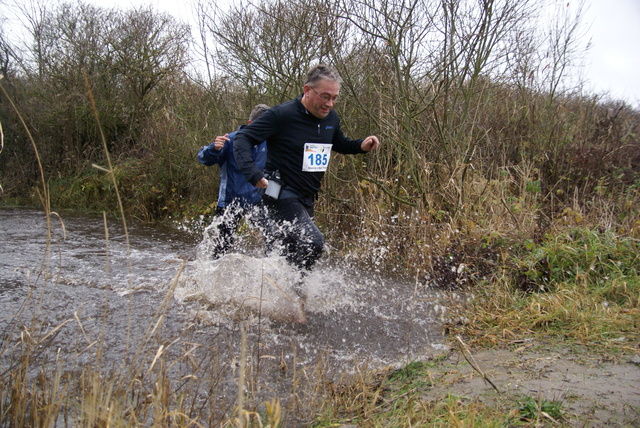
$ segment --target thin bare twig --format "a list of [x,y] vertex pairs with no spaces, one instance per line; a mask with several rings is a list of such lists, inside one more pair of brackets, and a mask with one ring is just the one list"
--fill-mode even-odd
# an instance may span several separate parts
[[473,369],[477,371],[485,381],[491,385],[496,391],[496,392],[501,393],[501,392],[498,388],[489,378],[479,367],[468,348],[459,336],[455,336],[459,344],[460,349],[465,359],[470,365]]

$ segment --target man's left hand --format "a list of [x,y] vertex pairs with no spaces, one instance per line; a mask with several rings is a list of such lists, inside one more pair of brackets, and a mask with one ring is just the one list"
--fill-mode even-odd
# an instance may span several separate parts
[[366,152],[368,152],[377,149],[379,146],[379,141],[377,137],[375,136],[367,136],[369,137],[365,138],[361,144],[361,149]]

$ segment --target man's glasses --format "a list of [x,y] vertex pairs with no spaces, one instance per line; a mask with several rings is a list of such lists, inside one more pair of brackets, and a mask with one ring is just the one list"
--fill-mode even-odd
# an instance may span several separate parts
[[321,94],[316,91],[313,87],[309,87],[326,103],[333,102],[334,104],[338,102],[340,97],[339,95],[332,97],[327,94]]

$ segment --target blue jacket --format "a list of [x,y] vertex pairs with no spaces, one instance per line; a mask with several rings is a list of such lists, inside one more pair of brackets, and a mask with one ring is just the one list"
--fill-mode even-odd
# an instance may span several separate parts
[[[250,183],[240,171],[236,162],[233,148],[234,138],[238,131],[247,125],[243,125],[235,132],[228,134],[229,139],[221,150],[217,151],[214,147],[214,142],[207,146],[202,147],[198,153],[197,158],[200,163],[207,166],[218,164],[220,168],[220,181],[218,201],[218,207],[225,207],[232,202],[237,202],[243,206],[252,205],[258,203],[261,199],[261,190]],[[267,155],[266,150],[266,141],[253,147],[252,152],[252,158],[258,168],[264,171]]]

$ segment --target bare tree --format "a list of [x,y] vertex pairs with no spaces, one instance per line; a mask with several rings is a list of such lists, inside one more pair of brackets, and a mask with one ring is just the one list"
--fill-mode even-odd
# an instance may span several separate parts
[[13,48],[6,38],[4,27],[4,19],[0,19],[0,74],[5,78],[10,75],[11,66],[13,62],[19,61],[19,57],[15,53]]
[[182,73],[188,61],[188,50],[190,39],[189,27],[179,23],[172,17],[166,14],[156,13],[150,8],[140,8],[127,11],[119,16],[111,35],[110,46],[114,52],[114,70],[121,76],[131,92],[133,100],[138,104],[143,103],[148,94],[164,80]]
[[76,3],[65,3],[49,8],[37,2],[24,7],[24,20],[28,25],[32,39],[29,67],[26,71],[31,84],[25,87],[35,95],[28,98],[31,104],[24,107],[43,133],[48,129],[57,129],[48,135],[46,159],[53,164],[70,166],[82,159],[89,159],[101,153],[100,133],[86,95],[85,77],[90,84],[101,118],[101,123],[111,149],[134,144],[143,119],[150,116],[154,107],[152,93],[162,83],[171,79],[180,80],[186,64],[189,38],[188,27],[179,24],[170,16],[158,14],[149,9],[141,9],[124,12],[114,9],[105,9],[80,1]]
[[216,71],[233,79],[253,93],[266,95],[270,102],[282,101],[299,92],[300,81],[312,63],[325,61],[341,42],[344,30],[330,11],[328,3],[317,0],[308,0],[293,3],[277,0],[276,1],[240,2],[231,6],[228,10],[214,9],[210,15],[202,17],[215,43],[211,51],[212,56],[211,63],[215,65]]
[[442,188],[457,181],[454,193],[442,195],[451,200],[453,206],[459,205],[463,197],[459,180],[464,180],[464,171],[484,133],[474,125],[481,105],[478,96],[480,78],[495,73],[509,47],[508,43],[519,22],[528,17],[530,1],[511,2],[504,0],[463,0],[403,1],[371,0],[357,1],[341,0],[338,15],[351,23],[349,37],[353,52],[349,57],[335,58],[354,93],[364,104],[377,109],[367,109],[379,127],[389,134],[384,136],[395,143],[387,153],[392,158],[381,160],[385,165],[396,164],[392,170],[402,170],[404,174],[385,180],[396,188],[387,190],[399,201],[407,201],[406,188],[414,189],[416,193],[408,195],[408,199],[429,204],[429,189]]
[[543,27],[546,33],[539,36],[542,41],[541,47],[538,51],[539,57],[538,80],[538,89],[542,92],[547,94],[551,103],[564,90],[570,90],[571,88],[563,87],[569,80],[571,69],[575,67],[586,49],[580,45],[584,34],[583,18],[585,10],[584,0],[580,0],[572,7],[571,3],[553,3],[547,13],[551,16]]
[[[44,1],[36,0],[22,4],[18,4],[17,7],[20,13],[19,16],[22,25],[31,36],[31,40],[25,42],[26,45],[32,44],[25,49],[30,53],[31,58],[25,60],[24,63],[27,67],[31,66],[35,66],[40,76],[44,73],[41,67],[43,63],[43,33],[45,24],[45,20],[49,12]],[[27,53],[25,56],[28,57]]]
[[[414,196],[426,193],[420,151],[420,137],[422,133],[421,114],[433,100],[429,76],[428,38],[435,30],[432,2],[418,1],[401,1],[397,2],[369,0],[355,2],[350,0],[339,1],[336,7],[340,19],[349,23],[347,55],[337,51],[333,58],[345,81],[345,88],[355,104],[359,106],[358,115],[368,117],[371,122],[370,126],[382,134],[383,139],[394,142],[379,159],[380,163],[375,176],[384,176],[383,170],[393,173],[395,177],[375,181],[392,196],[392,200],[412,204],[417,201]],[[417,193],[406,195],[407,181]],[[349,121],[351,116],[345,115],[345,121]]]
[[[97,92],[102,88],[108,88],[109,93],[114,84],[108,69],[111,59],[106,41],[112,16],[106,11],[86,3],[64,4],[49,9],[36,1],[23,8],[23,20],[27,23],[32,41],[29,59],[25,63],[25,72],[28,83],[25,87],[30,94],[28,105],[23,105],[30,118],[39,124],[38,130],[46,134],[48,129],[57,129],[49,135],[44,155],[46,162],[66,168],[97,150],[98,145],[93,143],[98,137],[97,128],[90,119],[92,115],[85,96],[84,75],[96,76],[96,82],[102,81],[102,85],[96,87]],[[101,99],[106,99],[105,94],[100,93]]]

